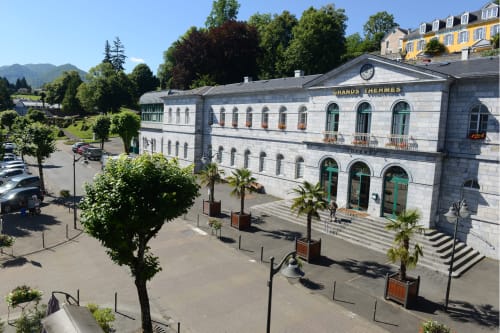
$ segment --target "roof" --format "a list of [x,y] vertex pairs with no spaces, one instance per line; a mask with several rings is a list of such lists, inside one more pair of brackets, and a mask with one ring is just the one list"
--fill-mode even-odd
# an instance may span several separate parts
[[162,96],[162,98],[172,98],[190,96],[199,96],[204,95],[206,91],[210,90],[212,88],[209,86],[202,86],[204,87],[200,87],[188,90],[173,90],[167,95]]
[[489,76],[499,76],[499,56],[494,57],[485,57],[466,60],[462,61],[444,62],[436,62],[423,65],[418,65],[418,67],[422,67],[431,70],[452,76],[456,78],[469,78]]
[[211,96],[212,95],[229,94],[246,93],[263,92],[261,91],[269,92],[281,90],[300,89],[308,82],[322,75],[317,73],[317,75],[313,75],[294,77],[290,77],[257,81],[243,82],[218,86],[212,87],[205,95]]
[[139,104],[163,104],[163,102],[161,98],[162,97],[169,94],[171,90],[165,90],[161,91],[158,91],[148,92],[144,94],[140,97]]

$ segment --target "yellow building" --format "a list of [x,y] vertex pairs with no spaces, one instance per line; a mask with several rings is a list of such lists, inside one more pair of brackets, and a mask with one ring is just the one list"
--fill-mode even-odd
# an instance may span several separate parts
[[499,8],[497,4],[490,2],[477,11],[467,11],[457,16],[451,16],[441,19],[436,19],[431,22],[425,22],[420,25],[418,30],[411,31],[403,40],[402,50],[406,53],[405,60],[411,60],[423,55],[428,42],[433,39],[438,39],[446,48],[448,53],[458,53],[465,49],[469,49],[473,52],[491,48],[490,40],[495,35],[500,33]]

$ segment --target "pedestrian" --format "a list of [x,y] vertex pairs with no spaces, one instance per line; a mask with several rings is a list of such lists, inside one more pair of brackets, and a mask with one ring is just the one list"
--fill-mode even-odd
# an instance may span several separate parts
[[336,213],[336,209],[337,211],[338,206],[334,200],[331,200],[329,204],[330,216],[330,221],[335,220],[335,222],[337,222]]

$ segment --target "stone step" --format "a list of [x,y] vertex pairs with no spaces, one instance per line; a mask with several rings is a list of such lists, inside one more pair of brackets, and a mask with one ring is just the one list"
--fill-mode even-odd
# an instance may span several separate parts
[[[313,219],[312,228],[319,232],[329,234],[354,244],[366,247],[378,252],[385,253],[393,245],[394,232],[384,229],[387,222],[385,218],[369,216],[365,217],[357,216],[356,211],[351,215],[347,210],[337,210],[337,217],[341,223],[330,222],[329,211],[319,212],[320,220]],[[448,275],[453,242],[451,237],[434,229],[426,229],[424,233],[416,235],[415,239],[422,247],[424,255],[419,259],[419,265]],[[306,226],[306,216],[298,216],[290,210],[292,200],[281,200],[251,207],[251,210],[257,213],[276,217],[289,222]],[[465,244],[457,241],[455,247],[454,264],[452,276],[457,277],[485,257]]]

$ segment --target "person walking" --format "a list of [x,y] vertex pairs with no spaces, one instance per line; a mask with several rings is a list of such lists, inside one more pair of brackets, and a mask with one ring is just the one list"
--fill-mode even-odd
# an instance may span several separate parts
[[330,212],[330,221],[335,220],[333,221],[337,222],[336,213],[336,209],[337,211],[338,206],[334,200],[331,200],[328,207]]

